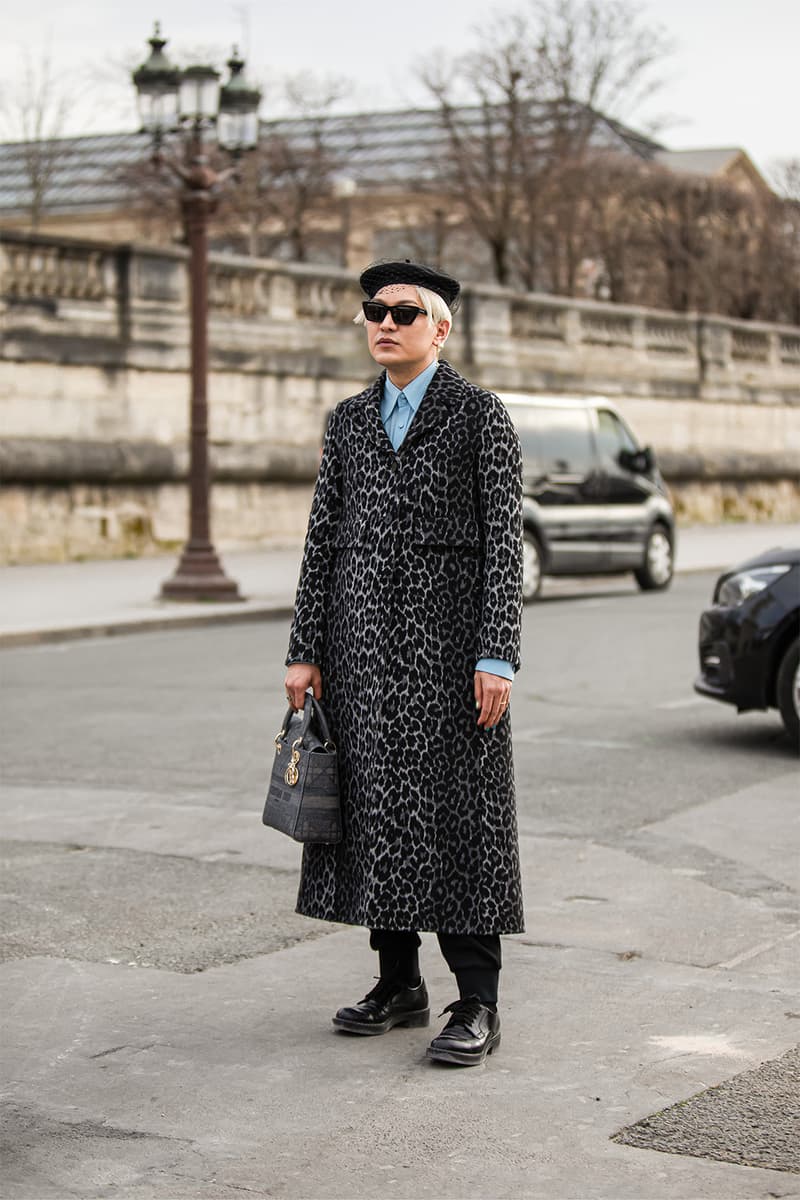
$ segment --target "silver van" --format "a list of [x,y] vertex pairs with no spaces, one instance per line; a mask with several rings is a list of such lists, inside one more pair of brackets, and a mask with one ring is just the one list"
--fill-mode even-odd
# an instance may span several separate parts
[[614,403],[604,398],[499,393],[518,431],[523,451],[524,599],[529,603],[539,594],[543,575],[576,575],[632,572],[641,590],[662,590],[670,584],[673,575],[676,521],[668,494],[650,447],[641,448]]

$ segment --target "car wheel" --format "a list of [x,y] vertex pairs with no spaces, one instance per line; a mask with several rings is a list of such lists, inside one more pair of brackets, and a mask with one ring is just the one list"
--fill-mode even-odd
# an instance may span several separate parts
[[527,530],[523,531],[523,574],[522,595],[524,603],[529,603],[535,600],[540,593],[542,580],[542,553],[541,544],[534,534]]
[[665,526],[658,524],[652,528],[647,538],[642,566],[634,571],[635,578],[641,590],[662,590],[668,587],[672,579],[674,567],[672,538]]
[[800,638],[790,644],[783,657],[778,670],[776,689],[778,706],[785,727],[796,748],[800,748]]

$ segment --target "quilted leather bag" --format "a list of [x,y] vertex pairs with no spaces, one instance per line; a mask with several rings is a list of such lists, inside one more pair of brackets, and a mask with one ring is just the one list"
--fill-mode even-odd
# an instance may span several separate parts
[[321,704],[309,691],[305,697],[303,713],[297,713],[290,707],[275,741],[276,751],[262,821],[299,842],[336,843],[342,840],[342,826],[338,779],[337,750],[331,738],[327,719]]

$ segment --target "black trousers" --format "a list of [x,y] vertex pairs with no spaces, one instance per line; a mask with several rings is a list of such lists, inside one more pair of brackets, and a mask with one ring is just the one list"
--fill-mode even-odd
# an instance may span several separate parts
[[[497,1005],[499,974],[502,964],[500,935],[480,935],[437,933],[439,946],[451,972],[455,975],[461,999],[475,994],[486,1005]],[[379,954],[381,978],[413,982],[420,976],[418,951],[421,944],[418,932],[372,929],[369,946]]]

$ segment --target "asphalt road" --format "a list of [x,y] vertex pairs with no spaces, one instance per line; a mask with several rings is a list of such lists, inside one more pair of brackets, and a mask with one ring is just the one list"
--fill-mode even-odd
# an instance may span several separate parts
[[[7,1196],[233,1197],[242,1191],[288,1197],[483,1197],[754,1197],[797,1194],[793,1175],[608,1146],[615,1128],[789,1049],[799,1014],[786,996],[796,970],[797,846],[786,825],[796,761],[776,713],[745,715],[695,696],[696,628],[715,576],[681,575],[667,593],[640,594],[628,581],[576,583],[525,611],[523,670],[514,684],[513,714],[520,823],[524,849],[528,934],[509,943],[507,1056],[456,1085],[399,1062],[406,1042],[343,1048],[325,1026],[329,1007],[353,999],[342,980],[370,972],[362,936],[294,916],[297,847],[259,825],[273,736],[285,711],[282,683],[287,624],[276,621],[37,646],[1,652],[5,967],[8,989],[12,1163]],[[290,1003],[302,1016],[289,1027],[264,1025],[266,1011],[281,1023]],[[381,1153],[393,1171],[412,1145],[399,1177],[374,1174]],[[446,1003],[448,979],[431,963],[430,980]],[[264,1157],[261,1138],[275,1136],[281,1162]],[[315,1130],[308,1145],[293,1140],[299,1121]],[[340,1137],[343,1104],[354,1119],[345,1145]],[[412,1103],[397,1118],[397,1086]]]
[[[669,592],[642,594],[626,581],[558,585],[562,594],[525,609],[522,669],[514,685],[513,716],[521,820],[538,830],[611,836],[725,790],[785,771],[793,758],[776,713],[737,716],[733,709],[696,696],[691,687],[696,670],[696,633],[699,614],[711,595],[713,575],[678,576]],[[280,620],[260,624],[159,633],[4,651],[2,655],[2,745],[5,784],[127,789],[162,796],[176,804],[199,798],[222,809],[253,810],[262,792],[271,739],[284,713],[282,677],[288,625]]]
[[[2,743],[4,788],[23,840],[16,840],[7,821],[7,874],[21,894],[35,886],[37,900],[15,901],[16,921],[4,955],[63,951],[101,960],[115,956],[188,971],[270,950],[329,929],[292,915],[295,855],[260,862],[244,831],[257,840],[261,831],[256,823],[274,736],[285,710],[282,684],[287,625],[273,622],[8,650],[0,658],[3,681]],[[642,594],[625,581],[578,584],[525,610],[522,670],[513,687],[513,717],[520,830],[528,835],[590,838],[611,845],[629,842],[645,826],[737,789],[784,775],[793,765],[791,748],[776,713],[743,715],[693,694],[697,616],[710,594],[713,576],[679,576],[669,592]],[[201,827],[215,823],[219,846],[202,837],[192,849],[194,812]],[[82,913],[87,888],[104,899],[99,912]],[[725,887],[751,889],[757,885],[747,871]],[[259,886],[261,869],[270,873],[270,887]]]

